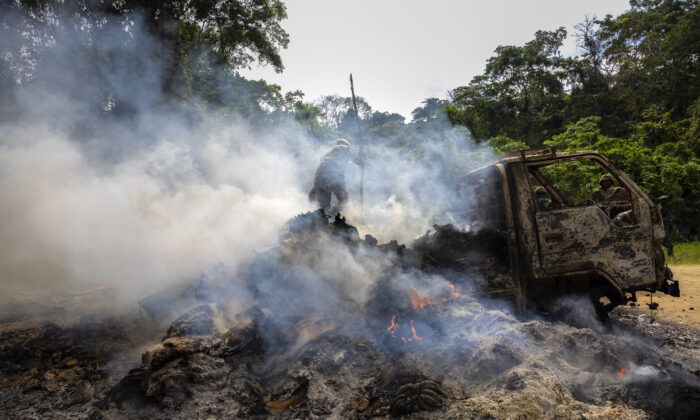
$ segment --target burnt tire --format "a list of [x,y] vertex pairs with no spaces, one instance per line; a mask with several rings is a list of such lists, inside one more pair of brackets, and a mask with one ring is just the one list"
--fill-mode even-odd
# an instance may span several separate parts
[[442,387],[438,382],[428,380],[424,380],[419,382],[406,384],[399,388],[396,395],[391,404],[390,411],[392,416],[396,417],[420,411],[429,411],[438,410],[442,408],[444,400],[447,396]]

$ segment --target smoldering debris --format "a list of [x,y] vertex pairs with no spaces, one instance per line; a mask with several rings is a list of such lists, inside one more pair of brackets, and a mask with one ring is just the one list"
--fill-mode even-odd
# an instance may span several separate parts
[[128,370],[127,366],[138,356],[139,351],[155,332],[142,320],[128,316],[116,317],[97,317],[85,318],[67,325],[47,321],[39,325],[20,323],[3,323],[0,332],[0,368],[2,375],[0,382],[0,410],[9,417],[43,416],[66,418],[76,415],[71,413],[89,414],[95,396],[108,391]]
[[412,248],[421,255],[422,259],[421,267],[423,271],[438,272],[446,276],[455,275],[459,278],[467,277],[473,282],[483,281],[482,288],[495,290],[514,286],[514,281],[509,273],[508,246],[506,234],[495,230],[485,229],[474,232],[464,232],[449,224],[447,225],[433,225],[434,232],[430,232],[413,242]]
[[[608,327],[573,326],[549,320],[516,317],[501,300],[487,298],[480,290],[489,283],[473,281],[493,265],[487,257],[484,270],[466,263],[448,277],[448,256],[434,253],[445,247],[444,239],[461,249],[458,255],[469,255],[468,242],[481,248],[489,237],[495,245],[500,240],[486,232],[476,236],[441,226],[409,247],[395,243],[378,244],[370,235],[361,239],[356,229],[341,217],[329,219],[319,212],[294,217],[282,230],[279,245],[259,254],[245,275],[252,302],[246,309],[231,313],[226,293],[205,294],[161,332],[161,341],[142,353],[139,364],[127,373],[106,370],[116,353],[83,351],[111,344],[114,351],[125,344],[111,335],[124,335],[124,329],[108,327],[103,335],[79,336],[91,344],[81,343],[70,330],[49,324],[32,330],[5,330],[0,355],[5,378],[0,396],[3,412],[22,417],[32,416],[110,418],[128,417],[181,418],[222,417],[330,418],[365,418],[418,415],[422,418],[464,416],[470,418],[580,418],[692,418],[700,408],[699,360],[675,342],[667,342],[662,346],[636,332],[649,323],[616,310]],[[329,257],[344,258],[333,268],[345,276],[335,279],[328,267]],[[37,358],[33,352],[14,362],[26,348],[42,352]]]

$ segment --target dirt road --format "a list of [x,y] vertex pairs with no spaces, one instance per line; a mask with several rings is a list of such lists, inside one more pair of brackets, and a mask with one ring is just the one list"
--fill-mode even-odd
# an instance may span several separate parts
[[[681,323],[700,330],[700,265],[679,265],[670,267],[675,276],[680,281],[681,296],[677,298],[658,292],[652,296],[648,293],[644,293],[638,294],[638,301],[636,305],[633,309],[650,314],[654,316],[668,321]],[[656,311],[650,310],[648,305],[652,300],[660,305]]]

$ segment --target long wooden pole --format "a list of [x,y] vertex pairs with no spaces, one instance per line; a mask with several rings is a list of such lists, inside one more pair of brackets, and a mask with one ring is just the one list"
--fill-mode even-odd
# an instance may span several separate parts
[[353,77],[351,72],[350,77],[350,81],[352,97],[353,107],[355,112],[358,134],[359,141],[360,145],[360,164],[361,172],[360,195],[360,207],[361,213],[363,206],[363,195],[364,173],[364,141],[362,137],[361,128],[356,100],[355,96],[354,87]]

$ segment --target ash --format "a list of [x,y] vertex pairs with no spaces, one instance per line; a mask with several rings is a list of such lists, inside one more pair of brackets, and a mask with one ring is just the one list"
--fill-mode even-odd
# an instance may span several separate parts
[[[574,326],[534,313],[515,315],[506,301],[490,297],[487,289],[511,284],[503,262],[503,239],[491,232],[463,233],[450,226],[439,226],[407,247],[394,242],[380,245],[368,234],[364,239],[340,216],[330,221],[322,213],[310,213],[293,218],[280,233],[280,245],[260,254],[239,280],[221,284],[199,280],[179,297],[170,292],[141,300],[142,316],[131,314],[85,317],[55,306],[34,313],[4,312],[0,328],[0,408],[5,416],[16,418],[383,418],[404,416],[414,418],[694,418],[700,410],[700,341],[696,330],[616,309],[604,325],[595,319],[593,305],[573,296],[565,302],[580,313]],[[248,300],[246,308],[232,307],[231,300]]]

